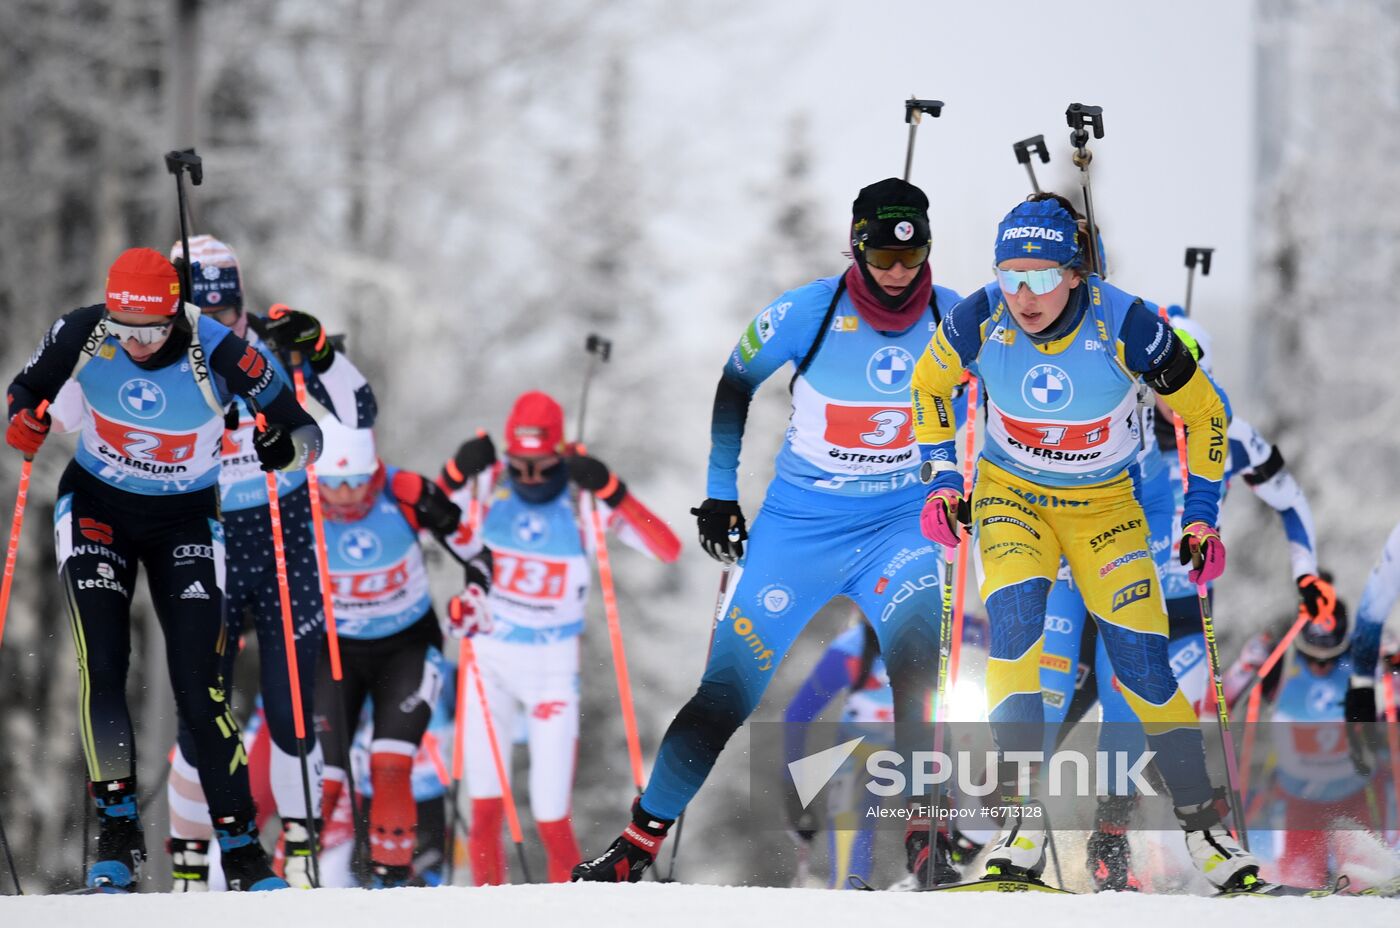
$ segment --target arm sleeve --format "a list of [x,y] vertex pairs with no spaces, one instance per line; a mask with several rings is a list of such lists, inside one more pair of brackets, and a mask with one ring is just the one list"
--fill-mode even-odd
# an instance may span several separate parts
[[342,352],[336,350],[330,366],[324,373],[317,373],[308,361],[302,360],[302,370],[309,393],[344,424],[353,428],[371,428],[377,419],[377,402],[372,388],[362,373]]
[[737,473],[744,430],[751,398],[759,386],[786,362],[799,362],[813,343],[834,293],[834,283],[823,280],[784,294],[758,314],[741,336],[722,372],[716,391],[712,413],[711,440],[706,496],[723,500],[738,500]]
[[84,343],[102,318],[103,308],[100,304],[75,310],[59,318],[50,328],[29,360],[7,389],[7,420],[23,409],[35,409],[41,401],[53,402],[64,385],[69,379],[80,355]]
[[784,721],[790,724],[785,727],[785,762],[791,762],[805,755],[805,730],[802,726],[815,720],[833,699],[852,684],[848,655],[837,647],[833,646],[828,648],[787,706],[784,712]]
[[638,500],[629,490],[618,506],[613,507],[598,499],[599,511],[609,529],[622,541],[630,547],[665,563],[675,563],[681,552],[681,543],[669,526]]
[[1250,423],[1236,419],[1231,421],[1227,432],[1230,448],[1231,471],[1238,472],[1257,497],[1279,512],[1289,544],[1291,566],[1295,580],[1305,575],[1317,573],[1316,537],[1311,509],[1301,487],[1287,468],[1278,447],[1264,439]]
[[419,474],[405,470],[393,469],[388,476],[390,492],[399,504],[401,512],[415,531],[427,531],[439,540],[452,557],[464,566],[483,551],[485,545],[470,523],[467,510],[457,505],[440,486]]
[[259,349],[231,333],[224,337],[209,355],[210,370],[228,393],[244,397],[252,408],[263,413],[268,422],[286,427],[295,445],[305,450],[301,467],[313,462],[320,456],[321,433],[313,418],[296,400],[291,390],[286,388],[275,367]]
[[1118,351],[1127,369],[1142,376],[1172,410],[1181,416],[1187,431],[1187,461],[1190,478],[1186,493],[1182,521],[1183,526],[1197,521],[1217,526],[1227,447],[1225,406],[1217,390],[1167,323],[1138,300],[1128,310],[1118,334]]
[[1354,675],[1374,679],[1380,649],[1383,627],[1400,594],[1400,525],[1396,525],[1388,537],[1380,557],[1370,573],[1357,612],[1357,624],[1351,647]]
[[982,345],[982,324],[991,314],[986,290],[982,289],[958,303],[944,318],[916,363],[911,384],[911,401],[913,412],[915,437],[920,446],[921,460],[935,462],[939,469],[930,485],[929,490],[945,487],[963,490],[963,478],[957,469],[955,394],[963,380],[964,371],[974,363]]

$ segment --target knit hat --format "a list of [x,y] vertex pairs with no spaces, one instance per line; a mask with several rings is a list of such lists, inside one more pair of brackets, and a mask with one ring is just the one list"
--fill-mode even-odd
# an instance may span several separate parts
[[1063,266],[1077,266],[1083,263],[1084,258],[1078,237],[1078,224],[1072,215],[1053,199],[1021,202],[1005,216],[998,228],[995,250],[995,262],[998,266],[1005,261],[1017,258],[1047,259]]
[[[190,238],[192,295],[190,300],[207,313],[242,308],[241,278],[236,255],[228,245],[210,235],[198,235]],[[171,261],[183,257],[183,246],[177,241],[171,248]]]
[[107,310],[156,316],[174,316],[179,306],[180,284],[175,269],[161,254],[149,248],[132,248],[123,252],[109,268],[105,289]]
[[542,456],[561,452],[564,440],[564,416],[562,408],[556,400],[541,391],[531,391],[523,394],[517,399],[506,422],[506,454],[516,456]]

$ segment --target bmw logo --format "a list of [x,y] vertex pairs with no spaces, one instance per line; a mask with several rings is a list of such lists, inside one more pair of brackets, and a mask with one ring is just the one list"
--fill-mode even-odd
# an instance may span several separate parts
[[118,391],[119,401],[124,410],[139,419],[152,419],[158,417],[166,409],[166,398],[160,387],[152,381],[146,379],[138,378],[125,382]]
[[379,556],[381,549],[381,544],[377,534],[365,528],[354,528],[343,535],[338,544],[337,549],[342,558],[351,563],[367,563],[375,561]]
[[1045,412],[1055,412],[1066,408],[1073,399],[1073,384],[1066,372],[1057,366],[1049,364],[1039,364],[1032,367],[1024,377],[1022,385],[1022,396],[1027,405],[1034,409]]
[[549,535],[549,525],[547,520],[537,513],[527,512],[517,517],[513,526],[513,531],[516,538],[521,544],[530,547],[535,547],[544,541]]
[[872,356],[867,366],[867,380],[872,387],[879,392],[888,394],[907,393],[915,362],[911,353],[899,346],[887,346],[876,351]]

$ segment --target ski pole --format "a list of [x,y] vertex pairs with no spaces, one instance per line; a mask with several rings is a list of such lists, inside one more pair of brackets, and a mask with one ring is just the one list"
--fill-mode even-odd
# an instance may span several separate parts
[[188,226],[189,206],[184,184],[184,174],[189,173],[191,185],[200,186],[203,179],[202,160],[193,148],[168,152],[165,156],[167,171],[175,176],[182,251],[178,269],[180,277],[182,302],[193,301],[190,252],[188,241]]
[[1301,610],[1297,620],[1258,669],[1254,677],[1247,686],[1248,694],[1244,739],[1240,765],[1241,773],[1240,791],[1242,803],[1248,808],[1248,789],[1257,723],[1261,708],[1263,691],[1262,682],[1269,674],[1310,617],[1305,611]]
[[[970,559],[969,545],[959,545],[957,560],[949,666],[949,678],[955,686],[959,670],[963,637],[967,570]],[[978,399],[978,379],[968,374],[967,384],[966,441],[963,462],[964,488],[964,498],[971,500],[975,469],[976,413]]]
[[1187,269],[1187,282],[1184,307],[1185,316],[1190,316],[1195,271],[1199,261],[1202,276],[1209,276],[1214,247],[1187,247],[1185,253],[1185,265]]
[[[631,770],[638,795],[642,794],[645,784],[639,736],[620,620],[614,580],[603,526],[596,499],[590,497],[588,506],[594,537],[597,566],[602,589],[610,642],[623,718]],[[584,450],[580,444],[580,454]]]
[[1088,147],[1091,130],[1094,139],[1102,139],[1104,135],[1102,115],[1102,107],[1073,103],[1066,109],[1066,121],[1072,131],[1070,141],[1075,150],[1071,159],[1079,170],[1084,202],[1092,273],[1103,276],[1103,257],[1099,251],[1098,228],[1095,220],[1089,167],[1092,160],[1092,153]]
[[[0,580],[0,643],[2,643],[22,528],[32,470],[33,455],[24,455],[7,547],[3,576]],[[48,400],[42,400],[36,408],[36,417],[42,419],[49,405]]]
[[[453,813],[453,821],[448,833],[446,870],[448,886],[452,884],[455,873],[456,832],[459,819],[460,787],[464,771],[464,739],[467,704],[467,655],[465,647],[460,647],[458,656],[456,702],[454,721],[454,735],[451,774],[452,781],[451,798]],[[480,532],[481,510],[477,495],[477,477],[472,477],[468,513],[468,523],[474,536]],[[478,435],[485,435],[484,430],[478,430]]]
[[923,115],[927,114],[934,118],[938,118],[944,105],[943,101],[935,100],[919,99],[911,96],[904,104],[904,118],[909,127],[903,178],[907,183],[911,177],[913,155],[917,130]]
[[[938,757],[943,752],[945,712],[952,634],[954,564],[956,555],[953,551],[944,547],[944,567],[941,586],[941,598],[938,672],[937,677],[933,718],[934,724],[934,756]],[[937,835],[942,797],[942,782],[935,783],[929,819],[928,836],[930,855],[937,854]],[[930,862],[929,879],[933,876],[932,857]]]
[[[1224,694],[1223,680],[1212,614],[1206,584],[1197,582],[1196,586],[1199,606],[1211,673],[1216,706],[1216,716],[1223,750],[1225,755],[1228,796],[1241,845],[1248,851],[1249,847],[1247,830],[1239,788],[1240,779],[1233,736],[1229,726],[1228,708]],[[1197,571],[1201,571],[1203,561],[1200,549],[1192,551],[1193,565]]]
[[[265,474],[282,620],[282,626],[299,764],[302,778],[308,835],[313,852],[310,856],[312,886],[320,886],[319,861],[319,843],[315,821],[316,811],[312,801],[312,790],[306,750],[306,732],[296,645],[296,636],[292,615],[291,599],[276,474],[272,470]],[[263,413],[257,413],[257,426],[262,432],[268,428]]]
[[[722,570],[716,601],[712,617],[711,635],[706,652],[706,665],[708,664],[709,656],[712,649],[717,626],[724,607],[731,575],[732,567],[727,565]],[[677,820],[675,834],[672,844],[671,858],[666,878],[660,882],[674,882],[674,877],[685,818],[686,810],[682,810]]]
[[1039,195],[1042,191],[1038,183],[1032,158],[1033,154],[1038,156],[1042,164],[1050,162],[1050,154],[1043,135],[1037,135],[1013,143],[1013,149],[1017,162],[1024,166],[1028,174],[1033,192]]
[[490,745],[493,761],[504,799],[509,831],[515,844],[526,882],[532,882],[523,847],[523,836],[516,806],[500,746],[497,741],[495,728],[484,686],[480,667],[476,663],[473,646],[470,637],[462,637],[461,642],[461,656],[462,666],[475,670],[475,674],[461,673],[463,677],[468,676],[472,678],[482,711],[488,741]]
[[583,443],[585,419],[590,385],[596,369],[596,362],[607,363],[610,358],[612,344],[610,340],[595,333],[591,333],[586,337],[585,348],[590,357],[582,387],[576,440],[579,444]]

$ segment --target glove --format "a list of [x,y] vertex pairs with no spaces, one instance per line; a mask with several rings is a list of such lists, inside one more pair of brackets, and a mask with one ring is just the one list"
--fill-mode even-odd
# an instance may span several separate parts
[[452,490],[456,490],[464,485],[472,478],[492,467],[497,461],[496,449],[489,435],[482,430],[477,436],[462,443],[453,458],[444,465],[442,472],[443,481]]
[[439,538],[445,538],[457,531],[462,519],[462,509],[449,498],[441,488],[416,474],[401,471],[396,474],[392,489],[395,496],[412,507],[419,526]]
[[47,412],[37,417],[31,409],[20,409],[10,420],[6,435],[7,443],[28,458],[35,457],[50,429],[51,419]]
[[1188,580],[1194,584],[1207,584],[1222,576],[1226,565],[1226,551],[1217,529],[1197,520],[1184,527],[1179,547],[1179,562],[1183,565],[1196,563],[1195,558],[1199,556],[1199,565],[1188,572]]
[[1335,589],[1330,581],[1330,575],[1319,575],[1307,574],[1296,580],[1303,607],[1313,621],[1335,613],[1337,598]]
[[253,445],[263,471],[268,472],[287,469],[298,457],[297,449],[289,430],[279,424],[269,424],[265,427],[254,432]]
[[276,304],[270,309],[265,329],[265,339],[279,352],[298,352],[304,355],[318,374],[327,371],[334,360],[334,349],[327,338],[321,323],[312,315],[292,309],[284,304]]
[[449,632],[456,638],[471,637],[479,633],[490,633],[493,623],[488,603],[488,596],[491,584],[488,559],[477,557],[466,564],[466,582],[463,592],[452,597],[448,604]]
[[576,454],[568,457],[567,462],[570,478],[581,489],[594,494],[611,506],[618,506],[626,495],[626,486],[598,459],[582,454]]
[[920,515],[920,525],[923,535],[930,540],[945,547],[956,547],[961,540],[956,523],[960,522],[965,526],[971,526],[970,506],[957,489],[941,488],[931,492],[926,499]]
[[743,544],[748,538],[746,522],[738,501],[708,498],[699,506],[690,510],[691,514],[697,517],[700,544],[708,555],[723,564],[732,565],[743,556]]

